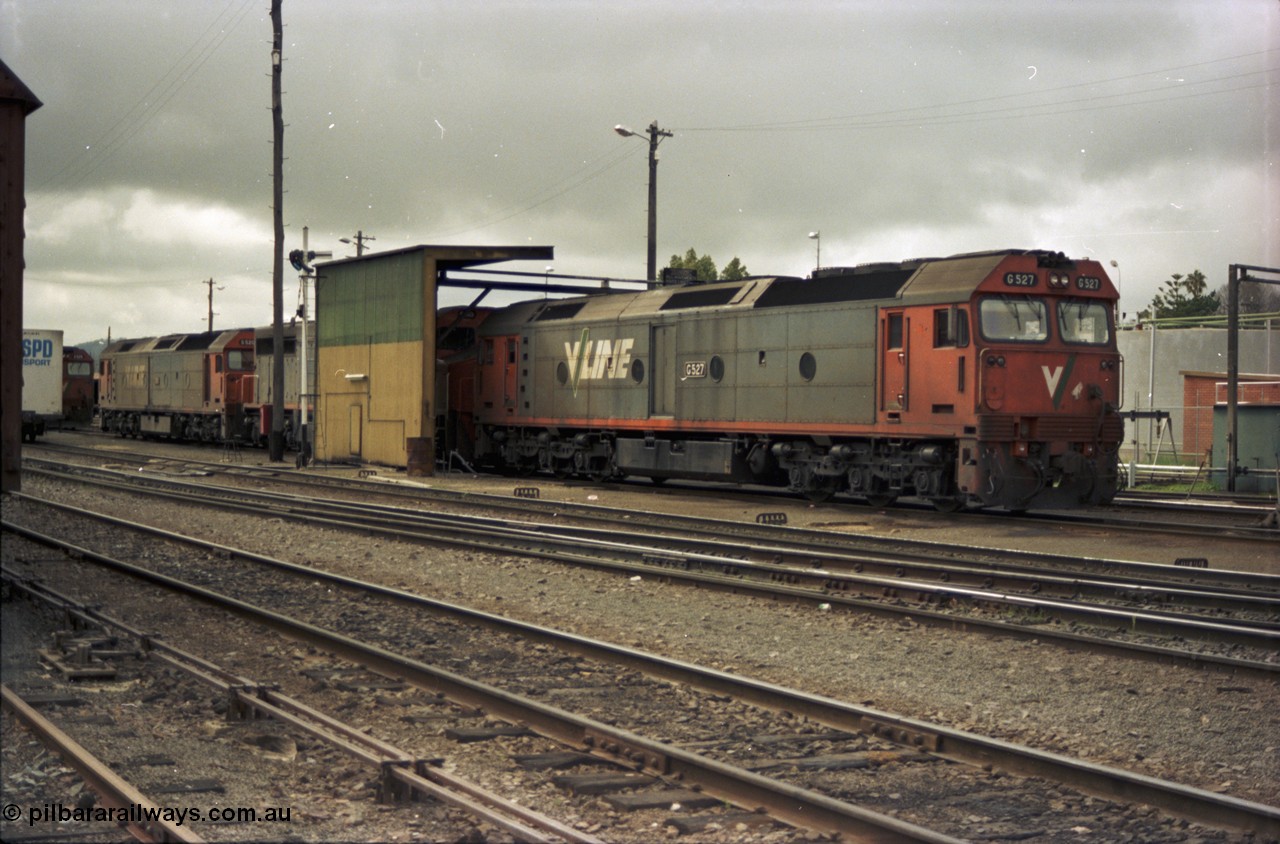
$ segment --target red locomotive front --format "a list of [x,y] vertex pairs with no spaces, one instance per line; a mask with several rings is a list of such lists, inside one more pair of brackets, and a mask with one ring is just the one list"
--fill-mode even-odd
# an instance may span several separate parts
[[1117,412],[1121,397],[1121,363],[1114,336],[1114,290],[1098,262],[1010,255],[978,289],[973,298],[977,376],[977,426],[969,459],[962,462],[958,480],[962,490],[989,503],[1020,510],[1033,500],[1040,507],[1109,501],[1116,493],[1118,449],[1124,426]]

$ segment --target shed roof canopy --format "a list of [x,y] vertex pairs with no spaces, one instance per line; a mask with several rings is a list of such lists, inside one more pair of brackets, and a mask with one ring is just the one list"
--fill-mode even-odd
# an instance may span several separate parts
[[554,246],[473,246],[451,245],[417,245],[398,249],[372,253],[356,258],[346,258],[323,262],[324,266],[329,266],[360,261],[368,261],[415,252],[423,252],[425,258],[436,262],[438,269],[455,270],[468,267],[514,260],[554,260]]

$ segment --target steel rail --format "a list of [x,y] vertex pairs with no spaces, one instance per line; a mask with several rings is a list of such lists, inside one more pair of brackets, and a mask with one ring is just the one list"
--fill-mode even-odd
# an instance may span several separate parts
[[[1210,588],[1188,589],[1184,584],[1168,581],[1132,582],[1050,574],[1025,567],[995,566],[988,563],[958,560],[946,564],[928,561],[921,555],[886,555],[769,545],[762,546],[734,543],[733,550],[771,559],[775,565],[787,557],[805,557],[805,570],[774,570],[782,579],[793,573],[801,579],[821,565],[848,567],[859,573],[866,571],[889,573],[913,589],[918,585],[907,582],[912,577],[934,577],[949,585],[941,588],[954,592],[967,583],[983,590],[1018,587],[1037,595],[1047,588],[1058,595],[1099,595],[1122,601],[1144,596],[1164,603],[1175,598],[1199,606],[1236,610],[1275,613],[1280,607],[1280,577],[1257,576],[1256,581],[1267,585],[1274,578],[1276,590],[1269,595],[1252,590]],[[347,516],[356,513],[368,525],[420,527],[438,523],[452,531],[460,529],[458,516],[443,517],[404,508],[234,488],[161,481],[171,489],[186,488],[202,503],[218,496],[210,489],[241,498],[257,499],[280,510],[280,501],[296,501],[296,513],[311,517],[332,513]],[[548,538],[556,536],[609,541],[618,532],[581,527],[540,525],[468,515],[466,523],[505,531],[537,530]],[[637,534],[636,539],[687,549],[724,550],[726,541]],[[1280,629],[1280,625],[1268,622],[1240,623],[1244,626]],[[118,473],[95,469],[109,477],[121,477]],[[371,519],[370,512],[382,515]]]
[[[904,572],[891,578],[754,562],[718,554],[683,553],[671,559],[669,565],[686,571],[696,568],[713,568],[734,576],[746,572],[781,583],[806,583],[825,593],[857,592],[868,598],[886,592],[913,591],[925,599],[949,600],[955,599],[1011,605],[1095,624],[1113,624],[1130,632],[1183,637],[1267,649],[1280,646],[1280,626],[1273,622],[1247,620],[1225,623],[1216,619],[1049,599],[945,583],[939,584],[906,578]],[[616,531],[583,533],[582,529],[480,518],[443,517],[417,511],[255,491],[180,485],[188,490],[174,497],[224,507],[242,506],[225,500],[225,495],[259,501],[275,515],[310,521],[337,518],[339,523],[365,530],[405,531],[416,537],[510,553],[512,548],[493,541],[499,536],[574,553],[589,547],[633,561],[663,560],[669,549],[615,541]],[[1280,606],[1280,597],[1255,595],[1239,600],[1255,611],[1273,611]],[[527,554],[531,548],[520,545],[514,550]],[[892,565],[892,560],[879,559],[880,565]],[[651,535],[635,537],[641,541],[654,539]],[[739,551],[736,542],[729,551]]]
[[291,725],[380,771],[383,789],[395,792],[413,791],[454,806],[530,844],[560,840],[577,844],[604,844],[600,839],[582,832],[427,763],[394,746],[370,736],[264,684],[239,676],[216,664],[188,652],[8,568],[0,567],[5,580],[29,597],[40,600],[75,618],[82,625],[120,631],[140,642],[140,651],[187,673],[226,694],[233,712],[253,711]]
[[[890,553],[902,564],[936,565],[939,558],[983,567],[995,574],[1008,573],[1044,574],[1043,567],[1113,574],[1145,579],[1153,589],[1185,587],[1192,579],[1199,590],[1210,589],[1228,595],[1280,594],[1280,576],[1221,569],[1191,569],[1174,565],[1027,551],[1009,552],[994,548],[920,540],[844,534],[772,524],[758,524],[668,514],[627,512],[631,524],[676,530],[686,535],[751,538],[774,544],[786,543],[797,553]],[[598,505],[429,488],[421,485],[382,481],[325,478],[312,473],[245,466],[242,476],[266,473],[274,483],[296,483],[354,491],[373,491],[389,497],[407,498],[417,503],[436,501],[520,512],[521,516],[534,512],[561,517],[617,523],[619,510]],[[139,476],[114,470],[60,463],[40,458],[25,458],[24,462],[47,463],[103,477],[128,478],[135,483]],[[256,492],[225,485],[197,484],[154,476],[147,479],[159,484],[202,490],[217,489],[244,495]],[[306,502],[329,500],[287,493],[257,493]],[[399,509],[383,505],[363,505],[388,511]],[[1211,587],[1205,582],[1211,578],[1219,585]]]
[[[752,544],[733,542],[733,552],[757,558],[758,564],[780,566],[790,558],[803,558],[803,569],[774,569],[778,577],[824,568],[850,568],[856,573],[888,574],[905,583],[913,578],[934,578],[954,587],[967,585],[985,589],[1018,589],[1038,595],[1048,592],[1068,596],[1089,595],[1121,600],[1146,598],[1159,603],[1180,602],[1195,606],[1240,611],[1280,613],[1280,577],[1275,578],[1276,592],[1266,595],[1255,590],[1205,587],[1189,589],[1185,582],[1150,579],[1137,581],[1054,574],[1024,566],[1003,566],[959,558],[942,564],[924,555],[854,552],[777,544]],[[455,529],[464,517],[467,524],[511,531],[538,530],[542,535],[568,537],[608,542],[618,535],[616,528],[550,525],[475,516],[437,516],[427,512],[367,503],[227,488],[233,494],[271,503],[282,499],[296,501],[303,515],[337,514],[347,516],[356,513],[370,524],[416,528],[434,523]],[[633,540],[661,544],[664,550],[693,551],[715,556],[726,548],[723,536],[713,539],[645,533],[631,533]],[[196,485],[197,495],[205,495],[205,490],[225,488]],[[1248,626],[1280,628],[1280,624],[1260,622]],[[380,514],[379,518],[369,519],[368,513]]]
[[[641,549],[644,554],[676,552],[685,560],[748,566],[781,580],[831,578],[872,584],[901,583],[906,588],[928,589],[931,585],[912,582],[914,578],[932,577],[946,585],[932,587],[959,595],[966,584],[989,592],[998,588],[1018,588],[1037,596],[1046,592],[1069,596],[1100,596],[1119,601],[1143,598],[1162,603],[1179,601],[1193,606],[1245,612],[1280,614],[1280,578],[1276,578],[1277,591],[1267,595],[1254,590],[1212,588],[1192,589],[1177,581],[1138,581],[1062,575],[1036,570],[1012,571],[980,562],[959,560],[941,564],[918,556],[863,552],[858,553],[732,542],[733,558],[722,555],[729,543],[723,538],[707,539],[651,533],[629,533],[632,543],[653,543]],[[284,495],[297,502],[303,515],[335,514],[344,518],[356,513],[366,524],[414,529],[435,524],[456,531],[460,522],[518,536],[535,530],[540,537],[608,546],[616,544],[618,530],[514,521],[480,517],[438,516],[422,511],[329,499]],[[1280,622],[1239,621],[1240,626],[1280,630]],[[277,498],[274,493],[236,492],[267,501]],[[889,581],[871,579],[876,573],[893,575]],[[1160,611],[1148,611],[1154,618]]]
[[50,536],[5,522],[4,527],[36,542],[65,551],[143,581],[196,599],[327,651],[377,672],[394,675],[413,685],[439,693],[457,703],[486,711],[490,716],[523,726],[548,738],[623,767],[698,786],[706,794],[809,830],[874,842],[931,842],[957,844],[959,839],[689,752],[465,677],[452,672],[195,585],[87,549]]
[[[1234,538],[1250,542],[1280,540],[1280,531],[1246,525],[1189,525],[1184,522],[1153,524],[1148,521],[1137,521],[1115,516],[1102,516],[1064,512],[1048,512],[1013,517],[996,512],[974,511],[964,515],[970,519],[995,519],[1023,525],[1035,520],[1050,524],[1092,525],[1153,533],[1191,535],[1202,538],[1210,535],[1219,540],[1230,532]],[[346,485],[350,479],[339,480],[317,475],[315,470],[308,471],[285,469],[272,466],[237,466],[235,472],[242,475],[263,474],[291,479],[295,482],[311,485]],[[503,497],[480,493],[444,491],[415,485],[415,492],[437,498],[466,499],[473,502],[488,499],[496,507]],[[207,466],[216,471],[228,471],[228,465],[166,456],[163,460],[198,466]],[[579,503],[554,502],[562,511],[564,507],[582,508],[587,506]],[[381,482],[366,482],[385,489],[398,485]],[[102,452],[68,445],[64,450]],[[930,544],[921,540],[909,540],[923,547]],[[768,495],[777,498],[779,493],[774,489]],[[525,502],[531,507],[538,506],[538,502]],[[149,460],[158,460],[153,456],[145,456]],[[886,540],[886,542],[902,542],[902,540]]]
[[110,809],[114,818],[128,818],[122,827],[136,840],[144,842],[204,842],[203,838],[178,824],[163,820],[162,811],[146,796],[28,704],[6,685],[0,685],[4,707],[36,734],[44,744],[54,750],[70,767],[74,768],[97,795],[102,805]]
[[[186,543],[395,601],[420,610],[462,619],[497,630],[537,640],[592,658],[628,666],[648,675],[685,684],[770,710],[790,712],[842,731],[870,733],[968,765],[995,767],[1018,775],[1046,777],[1100,796],[1143,802],[1189,820],[1249,830],[1270,835],[1280,834],[1280,809],[994,739],[709,668],[639,650],[517,620],[333,573],[188,537]],[[180,537],[145,525],[138,527],[148,533]]]
[[[1225,515],[1264,516],[1276,508],[1274,499],[1258,496],[1251,498],[1237,494],[1229,504],[1200,498],[1193,502],[1168,500],[1153,500],[1156,494],[1126,489],[1117,495],[1111,506],[1116,512],[1131,508],[1138,509],[1181,510],[1187,513],[1219,513]],[[1016,517],[1019,522],[1036,521],[1058,522],[1066,520],[1145,531],[1173,531],[1181,533],[1194,533],[1198,527],[1177,523],[1154,525],[1131,521],[1123,516],[1046,511],[1040,514],[1021,514]],[[122,452],[46,441],[39,446],[50,450],[93,455],[113,454],[124,459],[162,461],[208,467],[218,471],[228,471],[226,462],[205,461],[190,457],[157,456],[138,452]],[[323,485],[331,481],[317,473],[318,466],[306,471],[270,466],[240,465],[235,469],[244,473],[288,474],[318,485]],[[765,497],[801,501],[803,496],[779,488],[735,487],[735,494],[751,499]],[[1252,525],[1205,525],[1215,531],[1241,531],[1256,538],[1280,538],[1274,530],[1264,530]],[[1010,518],[1004,513],[979,509],[964,514],[971,517],[1003,519]],[[907,509],[931,510],[931,505],[906,499],[897,506]],[[839,503],[855,505],[861,500],[856,496],[838,499]],[[683,489],[706,490],[707,486],[687,485]],[[579,479],[570,483],[585,485],[587,481]]]
[[[379,527],[366,514],[362,520],[324,519],[288,508],[270,508],[270,515],[402,539],[410,539],[505,554],[523,555],[630,574],[653,575],[735,591],[833,606],[889,617],[907,616],[924,623],[1053,641],[1098,652],[1123,654],[1150,660],[1244,672],[1273,677],[1280,673],[1280,663],[1234,658],[1050,630],[1040,625],[1025,625],[895,605],[882,601],[849,597],[834,589],[819,590],[793,586],[787,581],[812,572],[784,571],[778,576],[780,581],[747,579],[734,574],[699,573],[686,557],[654,554],[652,549],[630,547],[631,559],[605,558],[584,553],[578,540],[555,541],[553,535],[539,531],[508,531],[519,542],[496,542],[484,531],[459,527],[456,518],[436,531]],[[973,600],[1001,604],[1037,612],[1050,610],[1137,631],[1173,630],[1179,635],[1215,637],[1263,648],[1280,641],[1280,632],[1198,621],[1172,624],[1152,613],[1065,604],[1022,596],[882,579],[875,588],[930,593],[941,599],[967,591]],[[176,498],[262,515],[263,508],[185,493]],[[699,562],[728,567],[729,571],[761,566],[719,557],[707,557]],[[75,513],[80,509],[19,492],[14,496]],[[822,579],[852,583],[859,579],[848,576],[821,575]],[[87,517],[105,520],[112,518],[87,511],[78,511]],[[627,545],[620,542],[609,547],[615,553]]]

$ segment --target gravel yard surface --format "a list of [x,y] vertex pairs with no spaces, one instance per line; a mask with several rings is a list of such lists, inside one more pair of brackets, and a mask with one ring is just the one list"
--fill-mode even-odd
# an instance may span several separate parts
[[[265,518],[248,523],[244,517],[26,477],[24,491],[524,620],[628,645],[797,688],[1267,804],[1280,806],[1280,688],[1265,681],[1079,653],[1039,642],[1014,641],[776,603],[746,596],[709,592],[530,560],[362,537]],[[648,508],[754,521],[756,512],[785,510],[791,525],[1167,563],[1177,556],[1206,556],[1214,567],[1276,571],[1275,555],[1226,547],[1196,548],[1175,537],[1112,537],[1100,530],[1032,525],[994,536],[990,528],[928,513],[881,511],[851,504],[750,506],[735,500],[626,487],[566,486],[538,480],[543,496],[633,509]],[[430,485],[512,493],[512,479],[456,477],[426,480]],[[4,517],[25,523],[22,502],[5,499]]]

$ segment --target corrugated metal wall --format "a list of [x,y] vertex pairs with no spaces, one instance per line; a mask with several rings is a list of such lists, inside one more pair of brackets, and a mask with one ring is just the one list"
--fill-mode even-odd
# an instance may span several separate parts
[[379,260],[338,264],[324,267],[317,282],[318,343],[323,347],[419,341],[423,338],[423,252],[418,251],[389,255]]

